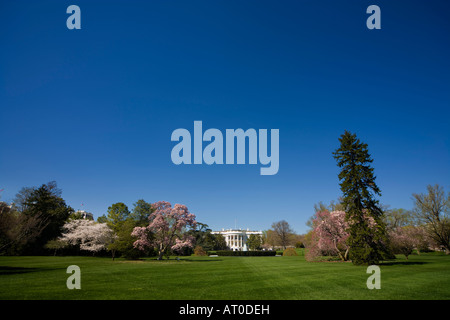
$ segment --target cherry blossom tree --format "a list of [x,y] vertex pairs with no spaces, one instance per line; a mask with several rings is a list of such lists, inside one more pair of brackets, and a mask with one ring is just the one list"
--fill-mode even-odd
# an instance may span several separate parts
[[164,201],[159,201],[151,205],[154,210],[149,217],[149,225],[145,227],[135,227],[132,233],[132,235],[138,238],[134,243],[135,248],[142,250],[148,247],[155,247],[158,251],[158,260],[161,260],[163,256],[169,252],[169,250],[178,251],[185,247],[194,247],[195,238],[186,233],[187,229],[191,228],[195,229],[197,223],[195,219],[195,215],[189,212],[188,208],[184,205],[176,204],[172,207],[171,203]]
[[[114,241],[115,236],[113,231],[108,227],[106,223],[98,223],[91,220],[79,219],[74,219],[64,224],[63,229],[65,230],[59,240],[66,242],[72,245],[79,245],[81,250],[89,251],[94,253],[107,248],[110,243]],[[114,252],[113,254],[113,260],[114,258]]]

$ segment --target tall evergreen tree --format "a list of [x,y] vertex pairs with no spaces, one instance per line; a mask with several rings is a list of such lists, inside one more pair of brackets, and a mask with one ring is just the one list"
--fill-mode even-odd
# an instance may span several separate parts
[[378,201],[373,197],[381,196],[381,192],[375,182],[374,170],[370,165],[373,161],[368,151],[368,145],[360,141],[355,134],[346,131],[339,139],[341,145],[333,154],[341,171],[338,176],[340,181],[340,187],[343,194],[342,198],[347,220],[349,224],[349,236],[348,241],[350,258],[354,264],[375,264],[387,257],[388,251],[386,232],[386,228],[382,219],[383,212]]

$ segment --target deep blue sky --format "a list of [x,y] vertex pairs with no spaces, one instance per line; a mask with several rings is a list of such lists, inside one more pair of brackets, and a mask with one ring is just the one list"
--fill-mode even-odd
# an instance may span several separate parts
[[[346,130],[356,133],[369,147],[382,196],[379,201],[394,208],[412,209],[412,193],[425,192],[427,184],[440,184],[450,192],[450,25],[448,1],[263,1],[259,0],[117,1],[9,1],[0,2],[0,111],[1,127],[0,178],[1,200],[10,201],[22,186],[37,186],[55,179],[69,205],[101,215],[115,202],[124,202],[131,208],[135,201],[142,198],[150,202],[164,200],[187,205],[200,221],[215,229],[235,227],[267,230],[273,222],[285,219],[299,233],[307,232],[306,221],[314,212],[313,207],[318,201],[328,202],[339,198],[338,169],[331,153],[339,146],[338,137]],[[259,176],[260,165],[173,165],[169,154],[175,143],[170,141],[171,132],[179,127],[193,131],[193,120],[202,120],[204,129],[280,129],[280,170],[276,176]],[[366,8],[373,3],[381,7],[381,30],[368,30]],[[81,7],[81,30],[68,30],[66,9],[71,3]]]

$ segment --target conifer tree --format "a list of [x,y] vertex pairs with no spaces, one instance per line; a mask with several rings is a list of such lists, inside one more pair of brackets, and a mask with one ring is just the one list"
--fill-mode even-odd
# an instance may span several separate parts
[[349,227],[349,236],[347,242],[350,248],[349,255],[353,263],[358,265],[365,264],[369,265],[376,264],[388,255],[387,244],[386,229],[382,218],[383,212],[374,196],[381,196],[381,192],[375,182],[374,170],[370,165],[373,161],[368,151],[368,145],[360,141],[355,134],[346,131],[339,139],[341,145],[333,154],[341,171],[338,176],[340,181],[340,187],[343,194],[342,198],[347,220]]

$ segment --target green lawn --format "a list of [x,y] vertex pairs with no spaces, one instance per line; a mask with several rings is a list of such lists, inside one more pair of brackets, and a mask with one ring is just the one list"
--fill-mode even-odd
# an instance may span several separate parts
[[[325,299],[450,299],[450,256],[434,253],[410,256],[410,260],[405,260],[403,256],[392,262],[381,264],[381,290],[369,290],[366,286],[366,280],[370,275],[366,273],[366,267],[354,266],[350,263],[332,262],[306,262],[303,256],[289,257],[183,257],[180,261],[172,260],[158,261],[149,258],[139,261],[112,260],[108,258],[90,257],[53,257],[49,256],[29,257],[0,257],[0,299],[160,299],[169,300],[173,299],[192,300],[196,299],[241,300],[255,300],[266,299],[270,300]],[[81,290],[68,290],[65,282],[69,276],[66,272],[68,265],[78,265],[81,270]]]

